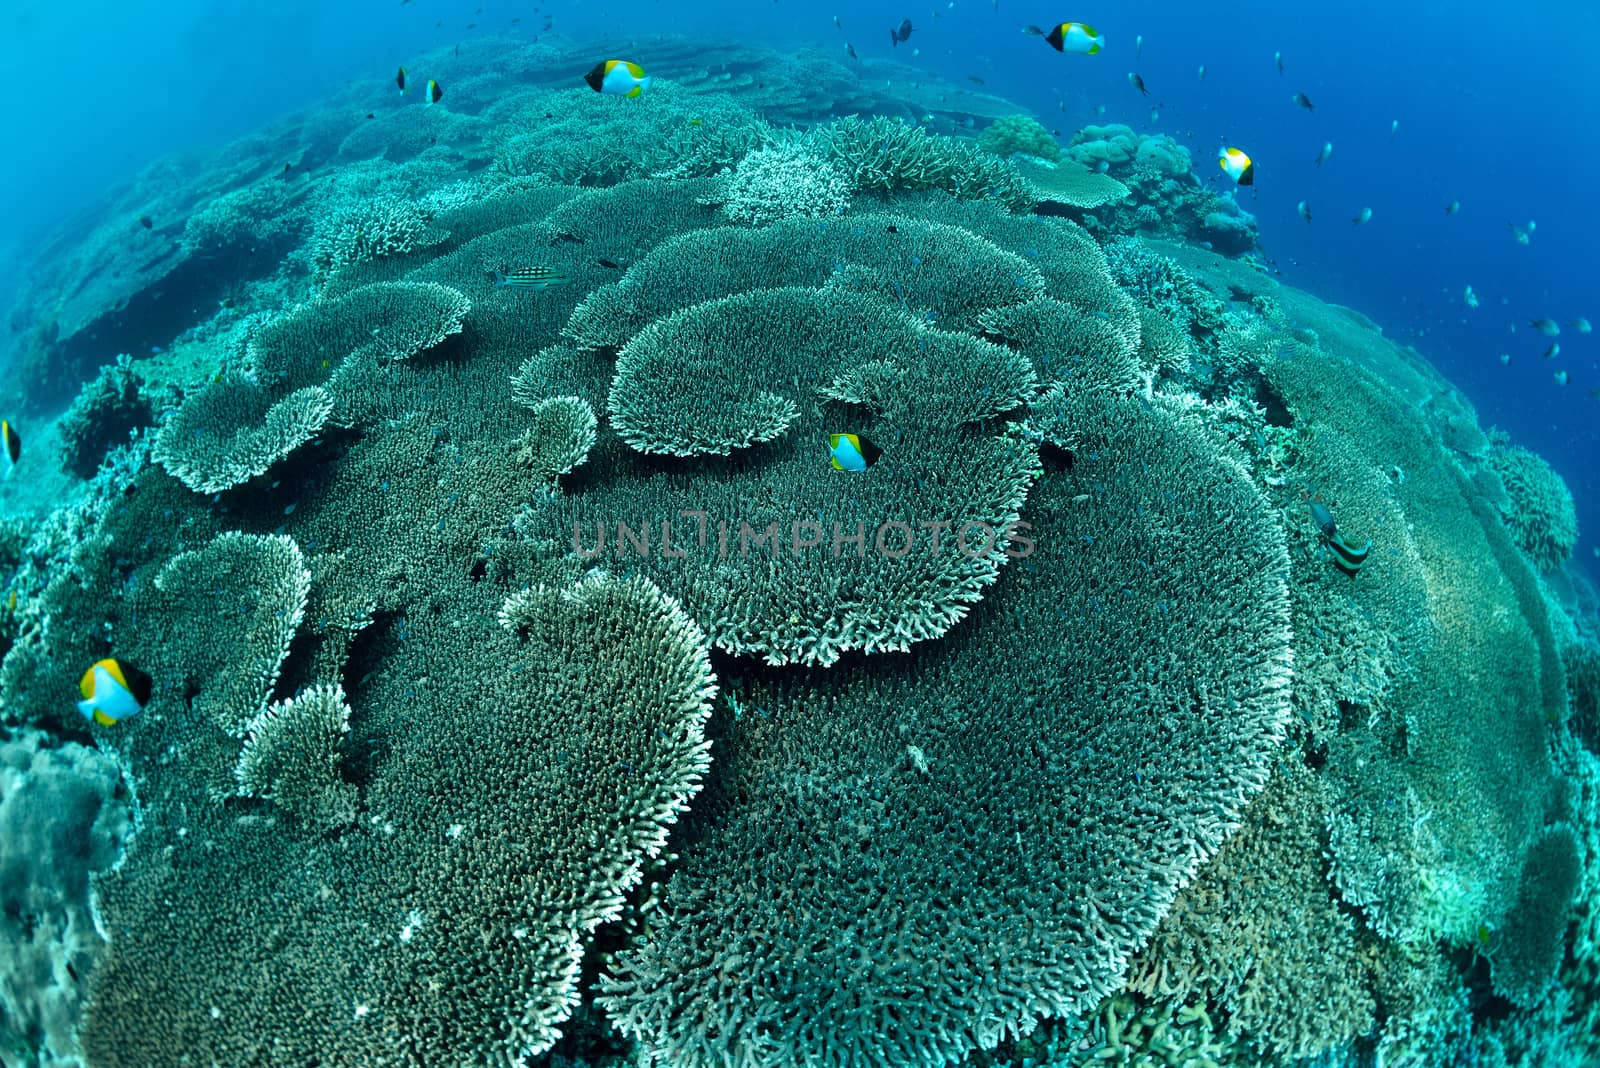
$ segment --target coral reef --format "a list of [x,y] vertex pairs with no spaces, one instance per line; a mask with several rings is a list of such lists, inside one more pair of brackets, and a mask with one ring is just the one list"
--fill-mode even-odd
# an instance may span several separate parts
[[154,422],[155,416],[142,379],[129,356],[123,354],[101,368],[95,378],[86,384],[61,418],[58,429],[63,444],[62,465],[69,473],[84,479],[92,477],[112,448],[127,441],[131,433]]
[[1021,153],[1051,162],[1061,160],[1062,150],[1047,128],[1027,114],[1017,114],[1000,118],[985,128],[979,138],[979,144],[984,150],[1003,157]]
[[1578,529],[1573,498],[1563,479],[1538,454],[1510,444],[1503,436],[1492,436],[1488,464],[1504,485],[1507,501],[1500,513],[1519,546],[1540,571],[1552,571],[1569,559],[1578,539]]
[[727,179],[722,190],[722,209],[730,220],[758,225],[794,217],[824,218],[844,214],[849,207],[851,190],[833,164],[815,156],[801,145],[791,143],[760,148],[741,159]]
[[[15,331],[25,382],[45,368],[86,386],[60,434],[79,481],[53,511],[0,525],[0,942],[0,1058],[38,1065],[546,1064],[899,1066],[1574,1064],[1595,1059],[1600,813],[1594,604],[1569,568],[1571,496],[1544,462],[1483,431],[1459,390],[1361,316],[1284,287],[1251,258],[1254,220],[1197,179],[1189,153],[1170,138],[1092,126],[1051,165],[1049,136],[1008,103],[901,63],[661,37],[637,45],[663,80],[635,101],[572,87],[600,46],[545,35],[536,42],[473,38],[424,58],[450,90],[442,108],[365,102],[365,87],[231,147],[191,179],[162,164],[107,202],[116,217],[51,239]],[[111,728],[78,715],[78,678],[101,656],[123,657],[155,680],[146,708]],[[830,465],[831,435],[863,438],[863,470]],[[493,271],[546,268],[548,287],[494,286]],[[1369,551],[1360,568],[1334,566],[1329,530]]]

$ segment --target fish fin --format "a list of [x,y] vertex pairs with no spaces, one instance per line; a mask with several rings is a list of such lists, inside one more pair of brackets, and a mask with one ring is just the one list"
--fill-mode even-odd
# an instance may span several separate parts
[[103,726],[110,727],[116,725],[117,721],[108,716],[97,708],[92,715],[95,722]]
[[92,720],[97,713],[93,701],[88,699],[77,702],[77,706],[81,714],[87,720]]
[[643,68],[636,63],[631,61],[623,61],[628,72],[636,79],[642,79],[646,76]]

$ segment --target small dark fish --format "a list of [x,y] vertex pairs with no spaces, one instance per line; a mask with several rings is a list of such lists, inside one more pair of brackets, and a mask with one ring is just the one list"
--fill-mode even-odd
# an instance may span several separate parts
[[914,28],[909,18],[904,18],[898,26],[890,29],[892,45],[896,46],[900,43],[907,41],[913,32]]
[[1335,536],[1337,532],[1335,520],[1327,506],[1318,497],[1313,497],[1308,500],[1308,508],[1312,518],[1323,535],[1330,538]]
[[153,228],[153,219],[147,213],[139,216],[138,220],[141,226],[147,230]]
[[837,29],[842,30],[842,24],[838,15],[833,15],[833,21]]
[[1453,200],[1445,206],[1445,215],[1452,216],[1458,213],[1461,206],[1459,200]]
[[292,168],[292,163],[285,162],[282,173],[288,173]]
[[984,79],[975,75],[968,75],[968,80],[973,83],[981,87],[986,84]]
[[1558,356],[1561,352],[1560,343],[1553,341],[1547,348],[1543,354],[1544,359],[1552,359]]
[[1554,338],[1560,334],[1560,325],[1553,320],[1546,318],[1540,318],[1529,321],[1529,326],[1545,336]]
[[1149,92],[1141,76],[1137,73],[1129,72],[1128,77],[1129,84],[1144,95],[1149,95]]
[[886,233],[897,234],[900,232],[899,231],[896,225],[891,224],[886,226]]
[[401,94],[407,93],[408,85],[408,71],[403,65],[398,68],[395,81]]
[[1275,52],[1274,57],[1274,62],[1280,76],[1284,73],[1284,64],[1281,52]]
[[849,57],[853,60],[858,60],[858,56],[852,44],[846,41],[845,49]]
[[376,118],[375,113],[370,112],[366,114],[366,120],[373,120]]
[[597,260],[598,265],[608,269],[619,270],[623,269],[621,265],[607,258],[601,258]]
[[71,963],[67,962],[65,966],[71,980],[75,983],[80,982],[79,976]]
[[1302,92],[1296,92],[1292,98],[1293,103],[1309,111],[1314,111],[1315,107],[1306,94]]
[[1031,24],[1024,27],[1022,31],[1024,35],[1042,37],[1046,36],[1046,31],[1040,27]]

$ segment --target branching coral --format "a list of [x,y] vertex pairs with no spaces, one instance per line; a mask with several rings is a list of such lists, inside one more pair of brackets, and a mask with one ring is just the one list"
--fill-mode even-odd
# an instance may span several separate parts
[[62,464],[67,471],[83,479],[92,477],[109,451],[117,445],[126,444],[130,432],[153,422],[154,416],[149,400],[143,394],[143,383],[129,356],[120,354],[115,361],[102,367],[94,379],[85,385],[59,421],[59,433],[63,443]]
[[236,486],[262,474],[321,430],[334,408],[333,398],[321,387],[309,386],[274,401],[271,392],[245,379],[211,383],[185,400],[182,406],[161,426],[151,455],[171,474],[198,493],[214,493]]
[[314,271],[319,278],[326,279],[350,268],[387,257],[407,254],[442,242],[449,234],[430,224],[422,209],[412,201],[390,196],[383,196],[353,204],[318,221],[310,242],[310,256]]
[[858,192],[886,195],[903,191],[942,190],[963,199],[988,200],[1015,211],[1030,207],[1034,199],[1025,183],[1007,163],[965,141],[931,134],[919,127],[881,116],[865,119],[849,116],[812,130],[810,138]]
[[234,771],[241,793],[273,801],[282,810],[319,827],[334,828],[350,824],[356,816],[356,787],[340,779],[341,745],[347,732],[350,712],[340,685],[316,686],[287,701],[275,703],[260,711],[247,726],[247,736]]
[[1541,571],[1555,570],[1568,560],[1579,537],[1574,500],[1563,479],[1539,455],[1496,437],[1488,458],[1490,467],[1504,483],[1509,502],[1501,514],[1517,543]]
[[552,481],[558,476],[569,472],[584,462],[595,442],[597,425],[596,415],[588,403],[580,398],[571,396],[559,396],[542,400],[533,406],[533,424],[518,443],[514,461],[530,469],[538,479]]
[[1019,114],[1000,118],[984,129],[979,139],[981,149],[1003,157],[1008,157],[1019,152],[1053,162],[1061,158],[1061,150],[1049,130],[1029,115]]
[[742,159],[727,178],[721,194],[723,212],[733,221],[759,225],[794,217],[825,218],[844,214],[850,203],[850,188],[832,164],[814,155],[799,144],[789,143],[759,149]]

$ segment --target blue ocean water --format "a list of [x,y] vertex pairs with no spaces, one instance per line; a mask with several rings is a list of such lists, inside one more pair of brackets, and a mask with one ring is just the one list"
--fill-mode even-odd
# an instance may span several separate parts
[[[1550,340],[1527,328],[1533,318],[1600,320],[1600,277],[1592,267],[1600,235],[1589,176],[1600,172],[1600,119],[1593,106],[1592,56],[1600,52],[1600,8],[1571,0],[1507,8],[1490,2],[1310,5],[1255,2],[1208,8],[1176,2],[1046,8],[1004,0],[822,4],[798,2],[509,3],[504,0],[354,0],[336,5],[302,0],[287,3],[23,4],[9,10],[3,59],[25,102],[8,110],[6,209],[0,212],[1,285],[25,261],[29,244],[106,189],[166,153],[225,142],[345,85],[370,80],[381,93],[394,66],[425,48],[489,33],[536,37],[549,15],[554,33],[626,42],[631,35],[665,31],[777,45],[853,46],[863,57],[886,54],[1029,106],[1065,139],[1083,124],[1116,122],[1177,137],[1218,184],[1226,179],[1207,162],[1222,143],[1244,146],[1258,164],[1258,183],[1240,201],[1261,220],[1261,245],[1291,284],[1358,309],[1424,354],[1472,399],[1484,425],[1495,424],[1551,461],[1577,496],[1582,538],[1577,558],[1592,565],[1600,522],[1600,336],[1562,329],[1559,357],[1543,359]],[[1055,54],[1020,28],[1067,19],[1086,21],[1108,37],[1105,52],[1093,57]],[[905,45],[893,45],[887,28],[906,17],[916,29]],[[1538,223],[1525,246],[1510,229]],[[1140,73],[1149,97],[1129,86],[1127,73]],[[1291,102],[1296,92],[1309,96],[1314,113]],[[1365,206],[1373,211],[1365,226],[1349,221]],[[1326,164],[1314,163],[1325,142],[1334,146]],[[1308,225],[1295,210],[1303,200],[1314,216]],[[1469,284],[1481,306],[1464,303]]]

